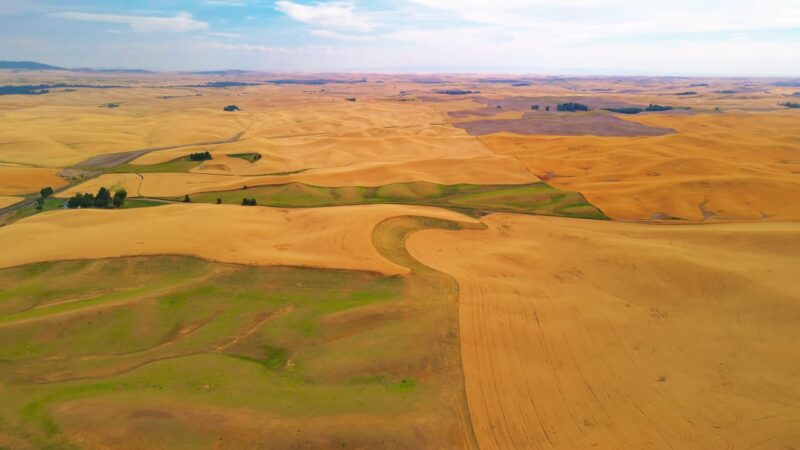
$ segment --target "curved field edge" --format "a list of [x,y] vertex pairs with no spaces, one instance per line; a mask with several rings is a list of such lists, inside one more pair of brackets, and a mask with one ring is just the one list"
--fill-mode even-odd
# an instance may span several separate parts
[[[404,247],[405,236],[425,227],[455,229],[465,226],[439,220],[402,217],[381,222],[372,234],[381,254],[412,269],[410,276],[386,276],[354,271],[285,267],[264,268],[212,262],[191,257],[167,256],[133,257],[37,263],[0,270],[0,280],[13,288],[0,294],[0,385],[7,400],[0,409],[0,445],[15,448],[61,448],[112,445],[118,448],[134,447],[131,442],[115,441],[103,433],[127,435],[149,429],[152,445],[205,445],[218,438],[248,446],[266,437],[250,432],[240,436],[245,420],[291,422],[292,432],[275,430],[269,439],[291,446],[306,443],[293,427],[313,433],[316,447],[375,446],[402,448],[432,444],[448,448],[475,448],[463,391],[457,328],[456,294],[453,279],[411,261]],[[196,428],[195,420],[215,416],[240,418],[186,440],[174,439]],[[353,425],[365,421],[372,425],[367,431]],[[339,424],[337,429],[323,425],[328,421]],[[106,416],[114,421],[97,427]]]
[[339,187],[324,187],[301,183],[293,183],[259,186],[227,191],[205,192],[189,196],[191,201],[205,203],[241,204],[246,199],[255,199],[258,205],[276,207],[297,208],[337,206],[368,204],[402,204],[441,207],[474,216],[481,216],[491,212],[503,212],[606,220],[606,216],[577,192],[556,189],[545,183],[540,182],[520,185],[480,185],[468,184],[446,185],[422,181],[405,183],[394,183],[376,187],[349,186]]

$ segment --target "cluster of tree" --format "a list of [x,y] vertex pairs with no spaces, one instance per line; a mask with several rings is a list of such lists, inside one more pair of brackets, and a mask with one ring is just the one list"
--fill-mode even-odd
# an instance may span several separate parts
[[685,96],[696,95],[699,93],[695,91],[686,91],[684,92],[677,93],[674,95],[681,96]]
[[212,158],[211,154],[207,151],[203,152],[193,153],[190,154],[190,159],[193,161],[202,161],[211,160]]
[[453,89],[449,90],[438,90],[434,92],[438,94],[451,95],[463,95],[476,94],[480,93],[479,91],[465,90],[456,89]]
[[229,105],[223,108],[223,110],[226,112],[232,112],[241,111],[241,109],[236,105]]
[[538,105],[533,105],[531,106],[531,110],[538,111],[540,110],[540,106],[537,104]]
[[800,103],[792,102],[787,102],[785,103],[781,103],[780,106],[782,106],[793,109],[797,109],[800,108]]
[[698,83],[696,84],[692,84],[689,86],[694,87],[707,87],[710,85],[707,83]]
[[123,189],[117,190],[112,197],[108,189],[101,187],[95,196],[90,193],[83,194],[77,193],[67,201],[67,207],[72,209],[79,208],[97,208],[106,209],[112,207],[118,208],[122,206],[127,196],[127,192]]
[[714,92],[720,94],[734,94],[739,93],[735,90],[718,90]]
[[257,202],[255,198],[249,198],[251,199],[245,198],[243,198],[241,204],[244,206],[256,206],[257,204]]
[[349,97],[345,99],[346,101],[355,102],[357,101],[357,98],[353,97]]
[[44,208],[45,200],[54,193],[53,187],[47,187],[40,190],[40,197],[36,199],[36,209],[41,211]]
[[569,103],[564,103],[557,105],[557,111],[564,112],[590,111],[590,109],[587,105],[579,103],[573,102],[567,102]]
[[612,112],[623,114],[637,114],[643,112],[655,112],[672,110],[674,108],[670,106],[664,106],[652,104],[644,108],[640,107],[629,107],[609,108],[605,108],[605,110]]

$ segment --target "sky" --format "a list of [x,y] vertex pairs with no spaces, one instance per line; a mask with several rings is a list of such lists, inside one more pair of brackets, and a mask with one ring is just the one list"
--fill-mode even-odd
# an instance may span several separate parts
[[439,72],[628,75],[800,76],[800,0],[289,0],[0,0],[0,60],[30,60],[68,67],[139,68],[168,71],[237,69],[273,71],[332,72]]

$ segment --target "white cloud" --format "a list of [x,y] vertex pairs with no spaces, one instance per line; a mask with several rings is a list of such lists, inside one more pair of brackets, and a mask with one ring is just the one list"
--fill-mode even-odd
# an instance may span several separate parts
[[323,29],[312,29],[310,33],[317,37],[328,39],[347,41],[373,41],[377,39],[377,36],[347,34],[329,30]]
[[310,5],[302,4],[287,0],[278,0],[276,4],[276,9],[297,21],[322,28],[331,28],[350,31],[364,32],[373,30],[381,26],[370,18],[355,11],[355,5],[351,2],[343,1],[321,2]]
[[578,32],[597,37],[611,35],[647,33],[700,33],[800,27],[800,3],[796,0],[706,0],[700,2],[691,0],[582,0],[405,0],[408,4],[425,7],[447,14],[449,19],[514,28],[534,29],[543,32],[559,32],[565,35]]
[[206,34],[210,36],[220,37],[223,38],[242,39],[246,36],[237,33],[219,32],[207,32]]
[[224,50],[243,51],[261,53],[288,53],[292,50],[282,47],[276,47],[260,45],[246,44],[227,44],[214,42],[216,43],[212,43],[212,48]]
[[63,12],[54,14],[55,16],[70,20],[107,23],[119,23],[129,25],[134,31],[141,32],[187,32],[208,29],[209,25],[207,22],[198,21],[194,19],[191,14],[183,12],[174,17],[155,17],[123,15],[101,14],[73,12]]

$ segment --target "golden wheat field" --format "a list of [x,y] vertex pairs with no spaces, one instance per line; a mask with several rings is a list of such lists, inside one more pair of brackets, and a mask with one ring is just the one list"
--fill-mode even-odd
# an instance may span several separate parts
[[[800,449],[800,278],[800,113],[780,105],[793,93],[772,79],[532,76],[496,79],[467,75],[200,73],[103,74],[0,72],[0,85],[73,83],[38,95],[0,95],[0,448],[172,449],[309,448],[410,449]],[[564,111],[561,105],[578,103],[588,110]]]

